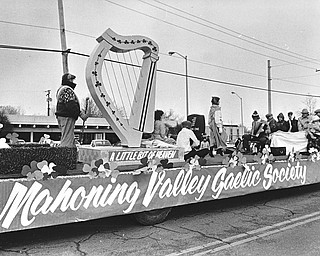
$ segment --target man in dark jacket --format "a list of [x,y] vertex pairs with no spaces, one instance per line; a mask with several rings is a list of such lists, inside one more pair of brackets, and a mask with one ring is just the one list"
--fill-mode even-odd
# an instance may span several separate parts
[[294,117],[293,116],[293,112],[289,111],[291,112],[288,112],[288,119],[287,124],[288,122],[289,130],[287,131],[292,132],[298,132],[298,120]]
[[267,115],[266,114],[267,122],[270,128],[270,132],[272,133],[277,131],[278,130],[277,127],[277,121],[274,119],[273,114],[269,113]]
[[79,116],[85,121],[88,117],[87,114],[80,110],[79,100],[76,95],[74,91],[76,85],[74,82],[75,76],[69,73],[67,73],[62,76],[62,82],[60,87],[57,92],[57,100],[56,113],[55,113],[58,123],[59,127],[61,130],[61,140],[60,147],[75,147],[75,140],[74,135],[75,123]]

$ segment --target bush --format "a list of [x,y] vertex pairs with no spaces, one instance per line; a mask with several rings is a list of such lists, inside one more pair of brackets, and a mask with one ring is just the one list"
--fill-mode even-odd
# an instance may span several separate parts
[[77,158],[77,148],[59,147],[14,147],[8,149],[6,148],[0,149],[0,174],[20,174],[24,165],[29,165],[33,161],[40,162],[45,160],[49,163],[52,162],[58,165],[66,167],[68,170],[72,170],[76,168]]
[[13,144],[9,143],[8,145],[13,148],[19,148],[24,147],[22,148],[39,147],[50,147],[50,145],[48,144],[31,143],[21,144]]

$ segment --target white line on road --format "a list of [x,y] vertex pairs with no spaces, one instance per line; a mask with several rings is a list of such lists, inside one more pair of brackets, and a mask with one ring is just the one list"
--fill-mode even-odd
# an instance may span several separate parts
[[[177,252],[166,255],[168,256],[178,256],[187,254],[192,252],[194,256],[199,256],[223,250],[246,243],[277,233],[286,230],[312,222],[320,219],[320,211],[311,214],[305,215],[268,226],[267,226],[243,233],[223,239],[205,244],[198,246],[190,248]],[[197,253],[196,252],[216,245],[220,245],[218,247]],[[233,242],[233,241],[240,238],[244,239]]]

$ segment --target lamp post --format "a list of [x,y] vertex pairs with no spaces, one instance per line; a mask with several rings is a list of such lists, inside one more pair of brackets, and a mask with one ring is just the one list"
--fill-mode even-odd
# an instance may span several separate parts
[[231,94],[233,94],[237,96],[240,100],[241,108],[241,120],[242,134],[244,134],[243,118],[243,106],[242,97],[240,97],[237,93],[232,91]]
[[167,53],[171,56],[174,54],[176,54],[185,59],[185,69],[186,85],[185,83],[186,87],[186,115],[188,118],[189,113],[188,92],[188,75],[187,56],[183,56],[183,55],[177,52],[171,51]]

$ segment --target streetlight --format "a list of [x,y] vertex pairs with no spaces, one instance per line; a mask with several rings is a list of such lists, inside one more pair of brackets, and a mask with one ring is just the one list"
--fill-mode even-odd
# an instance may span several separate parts
[[187,56],[183,56],[183,55],[177,52],[171,51],[167,53],[171,56],[174,54],[176,54],[185,59],[185,70],[186,74],[185,72],[186,82],[186,112],[187,118],[189,114],[188,99],[188,78],[187,63]]
[[241,122],[242,130],[242,134],[244,134],[243,118],[243,106],[242,97],[240,97],[237,93],[232,91],[231,94],[235,94],[240,100],[241,108]]

